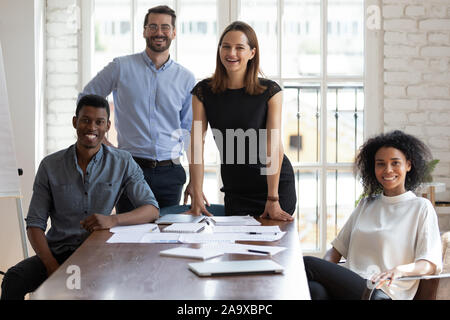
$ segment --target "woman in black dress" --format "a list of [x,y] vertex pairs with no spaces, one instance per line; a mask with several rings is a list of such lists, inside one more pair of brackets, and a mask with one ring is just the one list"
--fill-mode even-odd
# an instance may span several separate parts
[[282,94],[280,86],[271,80],[258,78],[259,68],[259,49],[255,32],[248,24],[237,21],[227,27],[220,38],[217,53],[216,70],[212,77],[201,81],[192,89],[193,99],[193,122],[191,134],[190,159],[190,180],[185,196],[192,196],[191,214],[202,214],[210,215],[204,203],[205,199],[202,192],[204,171],[203,160],[204,137],[209,123],[221,157],[221,171],[226,215],[243,215],[248,214],[285,221],[292,221],[296,203],[296,195],[293,168],[284,153],[281,138]]

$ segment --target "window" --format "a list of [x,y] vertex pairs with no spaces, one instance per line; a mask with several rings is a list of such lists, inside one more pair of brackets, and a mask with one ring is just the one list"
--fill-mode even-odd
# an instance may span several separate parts
[[[327,250],[326,246],[336,235],[354,208],[355,201],[361,192],[361,188],[352,171],[355,152],[363,141],[365,129],[364,114],[364,0],[219,0],[173,0],[165,1],[143,0],[95,0],[94,16],[95,50],[93,54],[89,79],[115,57],[144,50],[145,43],[142,37],[143,19],[148,8],[161,4],[167,4],[177,11],[177,37],[171,48],[171,54],[174,59],[194,72],[198,80],[211,75],[215,67],[215,58],[218,38],[224,27],[234,20],[242,20],[253,26],[258,36],[261,55],[261,66],[264,76],[276,81],[284,87],[283,124],[283,140],[285,152],[294,166],[298,199],[297,209],[299,228],[303,250],[321,255]],[[210,202],[222,202],[219,156],[212,135],[208,131],[205,150],[205,192]],[[116,25],[114,34],[110,34],[107,24]],[[110,139],[115,140],[112,132]]]

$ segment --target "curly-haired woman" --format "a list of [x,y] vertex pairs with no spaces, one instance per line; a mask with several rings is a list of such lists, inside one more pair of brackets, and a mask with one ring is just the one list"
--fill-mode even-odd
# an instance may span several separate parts
[[[305,267],[312,299],[360,299],[368,287],[374,288],[371,299],[413,299],[418,287],[419,280],[399,280],[401,277],[439,273],[442,267],[440,235],[435,211],[430,201],[424,198],[418,197],[412,192],[422,181],[428,160],[432,157],[427,145],[415,137],[397,130],[371,138],[361,147],[356,159],[356,167],[361,177],[366,197],[362,199],[334,241],[323,259],[312,257],[304,257]],[[343,268],[338,263],[342,257],[347,258]]]

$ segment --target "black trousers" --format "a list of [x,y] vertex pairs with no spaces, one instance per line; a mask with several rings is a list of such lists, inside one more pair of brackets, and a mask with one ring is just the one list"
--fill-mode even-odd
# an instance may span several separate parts
[[[155,196],[160,208],[167,207],[180,204],[183,187],[186,181],[186,173],[182,165],[173,164],[166,166],[159,166],[154,168],[142,167],[145,179]],[[116,206],[117,213],[127,212],[136,209],[126,195],[122,195],[119,200]]]
[[[308,256],[304,256],[304,264],[311,296],[312,300],[361,300],[362,297],[368,285],[368,281],[354,272],[342,266],[319,258]],[[390,300],[391,298],[380,289],[375,289],[370,300]]]
[[[26,294],[34,291],[48,278],[47,271],[44,264],[38,256],[36,255],[22,261],[10,268],[8,270],[4,276],[1,287],[2,289],[1,300],[23,300]],[[53,254],[58,263],[62,264],[74,251],[67,251],[60,254]]]

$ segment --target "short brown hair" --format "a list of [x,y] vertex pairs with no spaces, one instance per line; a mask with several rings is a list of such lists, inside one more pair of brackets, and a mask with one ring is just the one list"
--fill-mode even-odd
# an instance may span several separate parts
[[252,27],[246,23],[241,21],[235,21],[228,26],[223,32],[220,38],[217,50],[216,63],[216,68],[211,80],[211,87],[213,92],[216,93],[224,92],[227,87],[227,75],[226,70],[221,61],[220,56],[220,49],[224,36],[231,31],[240,31],[244,33],[248,40],[248,44],[251,49],[255,49],[255,54],[253,58],[248,61],[244,82],[246,92],[251,95],[261,94],[266,88],[259,83],[258,74],[261,73],[259,67],[259,47],[256,34]]
[[176,15],[174,10],[169,7],[165,5],[160,5],[149,9],[146,15],[145,14],[144,24],[144,28],[147,24],[147,22],[149,14],[153,13],[154,14],[166,14],[171,16],[172,18],[172,25],[175,29],[176,21]]

